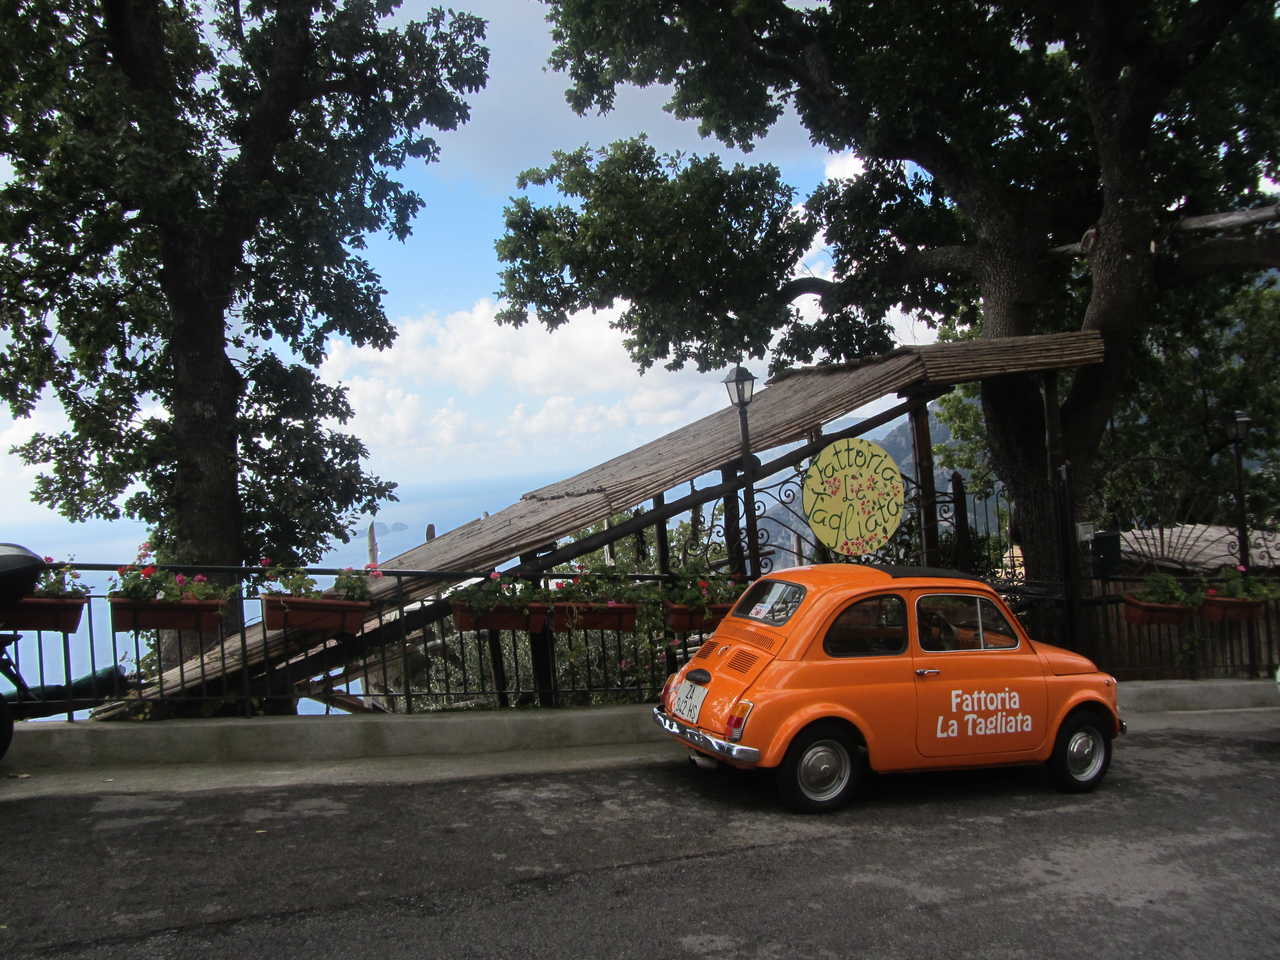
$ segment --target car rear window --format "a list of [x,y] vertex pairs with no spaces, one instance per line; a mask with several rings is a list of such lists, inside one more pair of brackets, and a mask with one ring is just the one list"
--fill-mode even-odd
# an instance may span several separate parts
[[772,626],[779,626],[786,623],[798,608],[805,595],[805,589],[797,584],[779,580],[766,579],[757,582],[745,593],[734,608],[733,615],[759,621]]

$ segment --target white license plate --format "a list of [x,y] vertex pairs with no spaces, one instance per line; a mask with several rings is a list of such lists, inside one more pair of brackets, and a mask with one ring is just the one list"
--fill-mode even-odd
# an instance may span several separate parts
[[701,706],[707,694],[707,687],[685,680],[680,684],[673,706],[673,713],[680,718],[691,723],[696,723],[698,718]]

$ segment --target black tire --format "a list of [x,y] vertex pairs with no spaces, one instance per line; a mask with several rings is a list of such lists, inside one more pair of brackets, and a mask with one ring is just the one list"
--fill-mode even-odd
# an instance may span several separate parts
[[848,803],[855,794],[863,777],[866,765],[865,750],[850,733],[847,727],[835,722],[821,721],[806,728],[795,737],[776,773],[779,796],[783,804],[796,811],[806,813],[824,813],[836,810]]
[[0,758],[4,757],[11,743],[14,723],[12,713],[8,703],[3,696],[0,696]]
[[1053,752],[1048,763],[1049,771],[1058,789],[1066,792],[1081,793],[1093,790],[1104,777],[1111,762],[1113,725],[1109,717],[1096,710],[1082,710],[1069,715],[1060,727]]

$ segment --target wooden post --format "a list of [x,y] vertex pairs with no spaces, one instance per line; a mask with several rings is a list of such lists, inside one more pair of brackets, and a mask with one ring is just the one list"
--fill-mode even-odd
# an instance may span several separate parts
[[956,546],[954,563],[956,568],[970,573],[973,566],[973,548],[967,508],[967,496],[962,476],[959,471],[953,471],[950,481],[955,529],[955,542]]
[[912,407],[909,413],[914,453],[920,491],[920,515],[924,559],[924,565],[928,567],[939,566],[937,499],[934,477],[934,464],[929,424],[929,414],[926,400],[920,398]]
[[[746,575],[747,569],[740,535],[738,503],[735,490],[725,492],[723,499],[724,509],[724,531],[726,551],[729,559],[732,572]],[[722,484],[730,484],[736,480],[736,469],[730,464],[721,469]]]
[[487,632],[487,644],[490,657],[492,680],[497,696],[499,706],[504,708],[510,705],[507,690],[507,679],[505,671],[505,665],[500,640],[500,632],[490,628]]
[[[654,524],[657,567],[659,573],[666,576],[670,571],[670,550],[668,532],[665,519]],[[663,494],[659,493],[654,496],[652,502],[655,512],[666,503]]]
[[558,707],[558,699],[555,687],[554,635],[552,631],[551,618],[550,617],[540,631],[529,633],[531,656],[531,665],[539,706],[546,707]]

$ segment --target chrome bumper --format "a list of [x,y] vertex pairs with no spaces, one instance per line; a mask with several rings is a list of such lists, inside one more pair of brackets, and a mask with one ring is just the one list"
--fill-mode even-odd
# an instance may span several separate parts
[[655,722],[668,733],[678,737],[700,750],[739,764],[753,764],[759,761],[760,751],[755,748],[744,746],[714,737],[684,723],[665,713],[660,706],[655,706],[652,711]]

